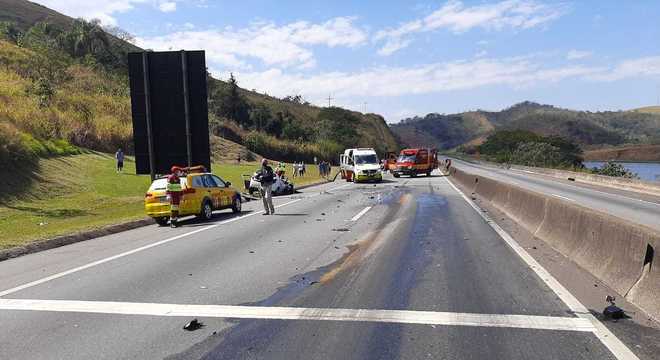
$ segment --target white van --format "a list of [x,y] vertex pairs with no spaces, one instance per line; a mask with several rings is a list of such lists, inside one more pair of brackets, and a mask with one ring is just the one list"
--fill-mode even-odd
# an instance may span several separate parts
[[382,173],[380,163],[376,151],[372,148],[355,148],[353,149],[346,149],[343,154],[340,154],[340,172],[342,179],[344,179],[348,182],[352,181],[356,182],[367,181],[382,181]]

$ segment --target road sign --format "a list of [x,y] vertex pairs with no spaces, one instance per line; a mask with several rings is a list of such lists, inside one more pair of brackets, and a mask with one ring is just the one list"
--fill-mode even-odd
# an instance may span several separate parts
[[136,166],[136,174],[151,174],[152,178],[157,174],[166,174],[173,165],[189,166],[194,165],[204,165],[210,170],[210,156],[207,95],[207,76],[204,51],[172,51],[170,52],[148,52],[132,53],[128,54]]

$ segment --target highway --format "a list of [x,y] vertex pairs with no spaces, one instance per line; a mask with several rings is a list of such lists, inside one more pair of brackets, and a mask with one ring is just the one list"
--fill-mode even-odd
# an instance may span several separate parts
[[[0,359],[492,359],[634,359],[639,343],[623,343],[512,239],[494,224],[444,177],[437,174],[431,177],[388,179],[380,184],[331,183],[303,190],[295,195],[276,198],[276,216],[262,216],[261,202],[246,202],[242,216],[218,211],[210,223],[187,219],[179,229],[161,228],[154,225],[0,262]],[[204,326],[189,332],[182,327],[196,317]]]
[[488,177],[530,190],[552,196],[619,217],[623,219],[655,229],[660,231],[660,197],[619,190],[602,186],[592,186],[559,179],[523,170],[507,169],[489,165],[472,163],[452,158],[453,165],[472,174]]

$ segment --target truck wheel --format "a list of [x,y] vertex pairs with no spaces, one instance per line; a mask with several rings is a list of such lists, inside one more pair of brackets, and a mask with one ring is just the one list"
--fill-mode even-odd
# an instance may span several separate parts
[[415,172],[413,172],[409,175],[413,178],[417,176],[417,173]]
[[168,218],[166,217],[157,217],[159,218],[154,218],[154,219],[159,226],[167,226],[168,222]]
[[430,170],[426,172],[426,176],[429,177],[431,176],[431,171]]
[[401,175],[397,173],[393,173],[393,175],[395,178],[399,178],[400,176]]
[[209,200],[205,200],[202,204],[200,213],[198,216],[203,219],[206,220],[211,220],[213,215],[213,208],[211,203]]
[[233,213],[240,213],[242,209],[242,202],[240,197],[238,196],[237,195],[234,199],[232,203],[232,207],[231,208]]

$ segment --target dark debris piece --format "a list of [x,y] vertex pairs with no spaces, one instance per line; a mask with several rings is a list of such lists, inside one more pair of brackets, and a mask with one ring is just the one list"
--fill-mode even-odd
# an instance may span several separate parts
[[189,331],[194,331],[204,327],[204,324],[200,321],[198,319],[194,319],[188,323],[185,325],[184,325],[183,329]]
[[346,232],[351,231],[347,228],[333,228],[332,231],[342,232]]

